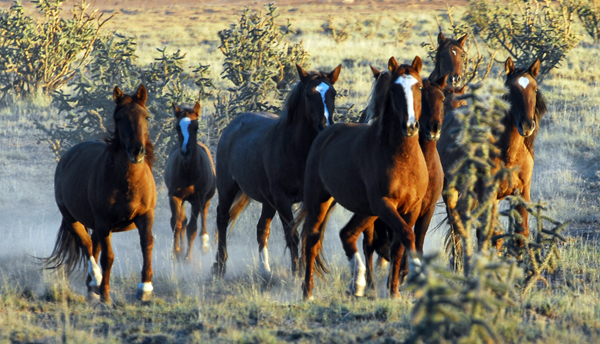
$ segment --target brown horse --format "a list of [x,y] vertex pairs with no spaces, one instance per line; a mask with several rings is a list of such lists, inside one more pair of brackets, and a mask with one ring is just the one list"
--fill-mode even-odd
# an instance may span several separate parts
[[268,247],[271,220],[277,211],[283,224],[286,244],[290,251],[292,272],[298,272],[298,249],[299,237],[292,224],[293,220],[292,205],[303,199],[305,163],[311,145],[319,132],[332,122],[336,92],[333,86],[337,80],[341,69],[341,65],[329,73],[321,72],[308,72],[297,66],[300,81],[287,97],[281,116],[265,113],[244,113],[235,118],[225,129],[219,141],[217,151],[217,185],[219,197],[219,204],[217,209],[218,251],[213,271],[218,276],[223,276],[226,268],[227,253],[226,244],[228,224],[235,220],[250,198],[262,203],[262,211],[257,227],[257,239],[259,247],[260,272],[266,275],[270,274]]
[[444,105],[444,113],[446,114],[455,109],[461,106],[467,106],[467,100],[458,98],[462,95],[466,93],[466,85],[461,87],[457,87],[447,86],[444,89],[444,98],[445,96]]
[[[525,201],[529,202],[532,175],[534,163],[534,143],[541,118],[547,110],[545,100],[537,85],[536,78],[540,69],[540,60],[536,60],[528,69],[517,69],[509,56],[505,63],[506,76],[505,85],[509,92],[503,98],[509,103],[510,107],[502,121],[504,129],[498,136],[495,143],[501,154],[493,158],[495,166],[491,173],[495,173],[503,166],[514,169],[512,176],[501,183],[497,194],[496,209],[499,201],[510,195],[520,194]],[[451,172],[455,164],[463,159],[464,152],[449,148],[455,141],[455,134],[451,134],[462,125],[455,118],[454,112],[445,117],[441,138],[438,142],[438,147],[446,179],[445,184],[452,179]],[[454,243],[451,248],[455,251],[455,255],[459,254],[460,250],[456,251],[460,242],[454,223],[450,220],[451,229],[447,237],[447,243]],[[459,196],[455,190],[449,190],[445,193],[444,200],[449,214],[455,206]],[[523,220],[523,234],[526,238],[529,234],[528,221],[528,211],[521,206],[517,209]],[[481,246],[483,239],[478,232],[478,241]],[[498,240],[497,249],[502,244]]]
[[[145,106],[147,95],[145,87],[141,85],[134,96],[125,95],[117,86],[112,94],[116,105],[113,115],[115,124],[114,131],[106,142],[90,141],[79,143],[69,150],[60,160],[57,166],[55,176],[55,196],[58,207],[63,217],[53,252],[45,261],[48,268],[57,268],[64,264],[67,273],[71,273],[78,265],[88,262],[88,275],[86,283],[88,287],[88,296],[95,297],[98,290],[102,302],[110,302],[109,287],[110,273],[114,258],[111,245],[112,233],[138,228],[143,256],[142,276],[137,293],[139,299],[146,300],[150,297],[153,289],[151,281],[153,273],[151,263],[153,243],[152,229],[156,199],[156,189],[152,172],[153,146],[149,140],[147,122],[150,115]],[[96,263],[101,250],[102,254],[100,261],[102,272]]]
[[459,86],[462,80],[465,54],[464,47],[468,34],[458,39],[446,38],[441,31],[437,36],[438,48],[436,51],[434,69],[428,78],[431,80],[436,80],[449,72],[448,84],[452,86]]
[[[183,257],[183,253],[180,247],[180,239],[183,245],[184,238],[183,234],[187,231],[188,247],[185,256],[186,261],[190,262],[192,258],[192,249],[197,230],[198,217],[201,216],[202,224],[201,230],[202,252],[207,254],[209,247],[209,236],[206,229],[206,222],[210,201],[216,190],[216,177],[211,153],[206,146],[201,143],[197,142],[198,120],[200,113],[200,106],[197,102],[194,108],[179,108],[173,104],[178,140],[178,146],[171,151],[165,170],[165,183],[168,189],[168,194],[171,213],[171,225],[174,235],[173,254],[180,261]],[[185,212],[184,201],[191,203],[191,218],[188,222]]]
[[[304,203],[306,214],[302,232],[304,260],[306,269],[303,290],[305,299],[312,299],[313,271],[316,263],[317,272],[326,271],[322,259],[321,245],[328,216],[335,201],[355,214],[340,232],[343,247],[350,262],[352,278],[350,291],[357,296],[362,296],[366,285],[365,276],[365,267],[357,251],[356,242],[363,231],[372,227],[374,221],[379,218],[394,231],[392,247],[392,259],[390,291],[392,297],[398,297],[397,278],[404,246],[411,252],[415,252],[415,235],[412,228],[418,216],[428,184],[425,159],[418,143],[419,120],[421,113],[421,95],[422,81],[419,73],[423,65],[418,55],[411,65],[399,65],[393,57],[388,62],[389,71],[381,72],[375,81],[367,111],[370,118],[376,118],[372,125],[344,123],[331,126],[316,138],[311,148],[306,166],[306,177],[304,185]],[[410,263],[411,272],[416,272],[420,263],[418,259],[411,256]]]
[[[446,100],[444,95],[448,73],[436,80],[423,79],[422,100],[422,111],[420,119],[419,144],[426,162],[428,173],[428,184],[419,215],[414,227],[416,251],[423,254],[424,239],[435,211],[435,206],[442,193],[444,176],[436,145],[436,141],[440,138],[444,114],[444,107]],[[378,219],[374,224],[374,233],[373,238],[366,234],[363,244],[367,265],[367,285],[374,286],[372,260],[374,250],[376,250],[381,258],[389,261],[389,244],[392,234],[384,222]],[[403,270],[409,268],[403,264]],[[374,120],[369,117],[369,121]],[[408,262],[404,258],[404,263]]]

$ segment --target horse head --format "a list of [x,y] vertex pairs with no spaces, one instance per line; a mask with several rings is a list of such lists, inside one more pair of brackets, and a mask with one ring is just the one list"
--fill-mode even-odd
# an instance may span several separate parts
[[423,80],[422,99],[422,113],[419,121],[420,123],[421,132],[427,140],[436,141],[439,139],[441,133],[442,123],[444,115],[444,104],[445,98],[443,90],[445,89],[448,73],[434,80],[427,79]]
[[392,73],[390,89],[390,95],[392,99],[392,106],[395,114],[401,114],[401,126],[403,134],[408,137],[415,136],[419,131],[419,123],[422,105],[421,92],[423,85],[420,73],[422,66],[422,62],[419,56],[416,56],[411,65],[399,65],[395,58],[391,57],[388,63],[388,70]]
[[514,63],[510,57],[505,61],[506,78],[505,85],[509,91],[507,96],[510,104],[510,112],[512,113],[513,119],[520,135],[524,137],[528,137],[532,135],[539,123],[536,123],[545,110],[545,106],[540,92],[539,94],[536,78],[539,74],[540,68],[540,60],[538,59],[527,69],[516,69]]
[[297,85],[298,92],[303,91],[304,96],[301,95],[299,100],[302,104],[298,107],[304,109],[305,113],[309,116],[309,120],[313,127],[319,132],[323,130],[328,125],[333,124],[333,115],[335,108],[335,101],[336,91],[333,86],[338,79],[341,69],[341,64],[332,71],[328,73],[324,72],[308,72],[296,65],[301,85]]
[[438,36],[438,49],[436,52],[436,63],[434,71],[438,73],[432,73],[432,76],[440,76],[449,73],[448,82],[449,85],[456,86],[460,85],[463,75],[464,58],[466,54],[464,48],[465,43],[468,36],[467,34],[457,40],[451,38],[447,38],[440,32]]
[[135,164],[143,162],[149,152],[151,156],[152,145],[149,140],[148,121],[150,115],[145,105],[147,98],[146,88],[141,84],[135,94],[132,96],[124,94],[118,87],[114,87],[113,96],[116,106],[113,116],[115,124],[115,129],[113,137],[111,141],[125,149],[129,161]]
[[183,107],[180,108],[173,104],[174,113],[176,124],[176,128],[181,155],[185,157],[191,156],[192,149],[197,143],[198,119],[200,117],[201,109],[200,105],[197,101],[193,109]]

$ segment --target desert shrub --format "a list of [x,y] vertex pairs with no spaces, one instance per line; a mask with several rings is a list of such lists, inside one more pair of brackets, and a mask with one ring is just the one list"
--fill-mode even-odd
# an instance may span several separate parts
[[[221,101],[217,102],[217,106],[227,100],[228,107],[215,110],[218,114],[231,117],[243,112],[252,111],[266,111],[279,113],[282,102],[297,74],[295,64],[307,68],[309,55],[303,47],[302,42],[292,43],[289,38],[291,32],[291,26],[289,22],[283,27],[276,22],[278,16],[276,7],[272,4],[267,4],[264,12],[253,12],[248,8],[243,12],[239,20],[228,28],[218,33],[221,42],[220,49],[225,57],[222,74],[223,78],[230,81],[232,85],[228,89],[228,94],[221,94]],[[229,121],[225,120],[222,124]]]
[[[147,108],[152,116],[149,122],[150,137],[154,145],[157,158],[155,172],[160,173],[175,139],[175,133],[172,129],[173,121],[171,104],[190,103],[203,100],[211,94],[212,83],[206,76],[209,67],[200,65],[190,73],[184,72],[185,56],[179,51],[169,54],[167,48],[157,49],[160,54],[153,63],[146,66],[137,66],[136,61],[136,38],[115,33],[97,40],[91,54],[92,62],[81,70],[69,84],[73,91],[69,93],[63,90],[56,91],[53,95],[53,102],[60,112],[65,114],[64,125],[53,125],[46,127],[36,121],[37,126],[46,134],[45,138],[58,159],[68,149],[79,142],[91,139],[99,139],[105,136],[112,126],[112,114],[114,107],[112,92],[114,86],[118,86],[126,92],[134,91],[141,82],[148,90]],[[194,84],[198,85],[199,91],[193,88]]]
[[596,0],[581,0],[573,2],[576,7],[576,12],[579,18],[587,33],[593,38],[595,43],[598,43],[600,40],[600,8],[599,8]]
[[[454,148],[465,152],[464,156],[455,166],[448,186],[460,194],[455,207],[449,215],[459,234],[460,245],[454,246],[462,252],[462,275],[435,262],[435,257],[424,257],[423,276],[414,274],[408,282],[417,299],[412,311],[412,332],[407,342],[412,343],[420,340],[427,343],[470,341],[468,342],[501,342],[494,325],[505,313],[507,308],[518,305],[522,295],[528,292],[540,281],[548,285],[545,275],[557,268],[559,258],[557,246],[559,240],[565,240],[559,233],[566,225],[552,219],[544,214],[545,207],[540,201],[536,204],[526,204],[520,196],[511,196],[508,209],[498,213],[495,203],[500,182],[508,178],[510,170],[502,168],[496,173],[492,172],[493,162],[492,157],[498,153],[494,143],[495,138],[502,128],[500,119],[507,107],[506,103],[500,100],[504,91],[503,87],[487,84],[469,85],[472,92],[463,96],[469,100],[470,105],[457,110],[455,119],[463,124],[454,134],[457,139]],[[529,238],[522,237],[522,219],[517,210],[518,205],[524,205],[537,223]],[[500,259],[497,253],[490,250],[491,242],[499,239],[505,240]],[[483,239],[473,251],[472,233]],[[508,227],[502,228],[500,216],[507,217]],[[518,246],[518,241],[526,243]]]
[[393,23],[390,29],[382,24],[382,17],[355,20],[355,21],[336,19],[330,17],[321,25],[324,34],[330,37],[337,43],[344,42],[353,36],[357,36],[369,39],[376,38],[391,39],[396,43],[403,43],[411,36],[412,26],[411,22],[407,20],[402,20],[392,17]]
[[77,72],[76,68],[83,66],[89,61],[90,53],[102,27],[112,16],[104,19],[102,14],[98,15],[96,10],[89,14],[85,12],[89,5],[83,0],[72,7],[72,19],[65,19],[61,18],[62,4],[67,0],[34,0],[33,2],[43,18],[39,20],[25,14],[25,10],[20,1],[16,1],[9,9],[0,11],[0,92],[2,96],[2,102],[8,100],[6,95],[11,94],[17,98],[29,96],[40,91],[49,94],[61,87],[74,78]]
[[538,80],[543,80],[544,76],[565,58],[568,51],[577,45],[581,38],[573,28],[575,9],[568,0],[562,0],[555,6],[551,0],[534,0],[525,2],[516,0],[512,0],[507,3],[503,1],[475,0],[470,1],[463,19],[488,46],[494,49],[502,49],[515,59],[518,65],[530,65],[539,57],[542,66]]
[[[340,43],[345,41],[350,37],[352,29],[351,23],[347,20],[340,22],[331,17],[330,16],[322,26],[321,26],[325,35],[330,36],[336,43]],[[367,31],[367,35],[373,34]],[[359,28],[363,28],[362,24]]]

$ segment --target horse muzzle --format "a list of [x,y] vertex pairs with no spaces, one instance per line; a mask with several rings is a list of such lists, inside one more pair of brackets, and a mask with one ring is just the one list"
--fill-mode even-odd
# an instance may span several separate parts
[[412,137],[418,134],[419,130],[419,123],[417,122],[411,124],[407,123],[403,126],[403,134],[407,137]]
[[462,80],[462,76],[460,75],[455,75],[451,77],[449,81],[450,81],[451,86],[455,87],[459,86]]
[[127,154],[129,159],[131,163],[136,164],[142,163],[144,161],[146,153],[146,150],[144,146],[140,146],[139,148],[130,150],[130,149],[127,150]]
[[520,121],[517,126],[520,135],[524,137],[528,137],[532,135],[536,128],[536,122],[532,120],[531,124],[530,124],[526,122]]
[[436,141],[440,138],[441,134],[441,127],[440,123],[435,122],[429,130],[425,130],[425,136],[427,140],[432,141]]

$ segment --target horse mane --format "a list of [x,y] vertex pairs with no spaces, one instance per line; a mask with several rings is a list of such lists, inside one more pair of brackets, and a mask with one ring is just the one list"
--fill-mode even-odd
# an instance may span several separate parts
[[[126,95],[115,107],[113,114],[113,121],[114,129],[112,130],[108,129],[105,137],[103,140],[108,146],[108,150],[113,153],[117,152],[120,148],[121,144],[118,124],[117,126],[116,116],[119,111],[127,105],[133,103],[133,97]],[[150,167],[152,169],[155,158],[154,152],[154,148],[149,138],[148,137],[145,144],[146,154],[144,159]]]
[[365,124],[374,119],[380,121],[382,116],[380,116],[385,108],[387,99],[386,99],[389,93],[390,84],[392,76],[392,73],[388,71],[382,71],[376,80],[372,87],[371,93],[370,93],[367,107],[365,110],[366,113]]
[[[295,115],[298,113],[306,113],[307,109],[306,103],[304,95],[307,88],[305,83],[298,81],[291,91],[290,91],[285,100],[282,108],[282,112],[280,116],[283,122],[287,120],[290,124],[296,121],[298,116]],[[311,71],[308,76],[313,79],[322,75],[317,72]]]

